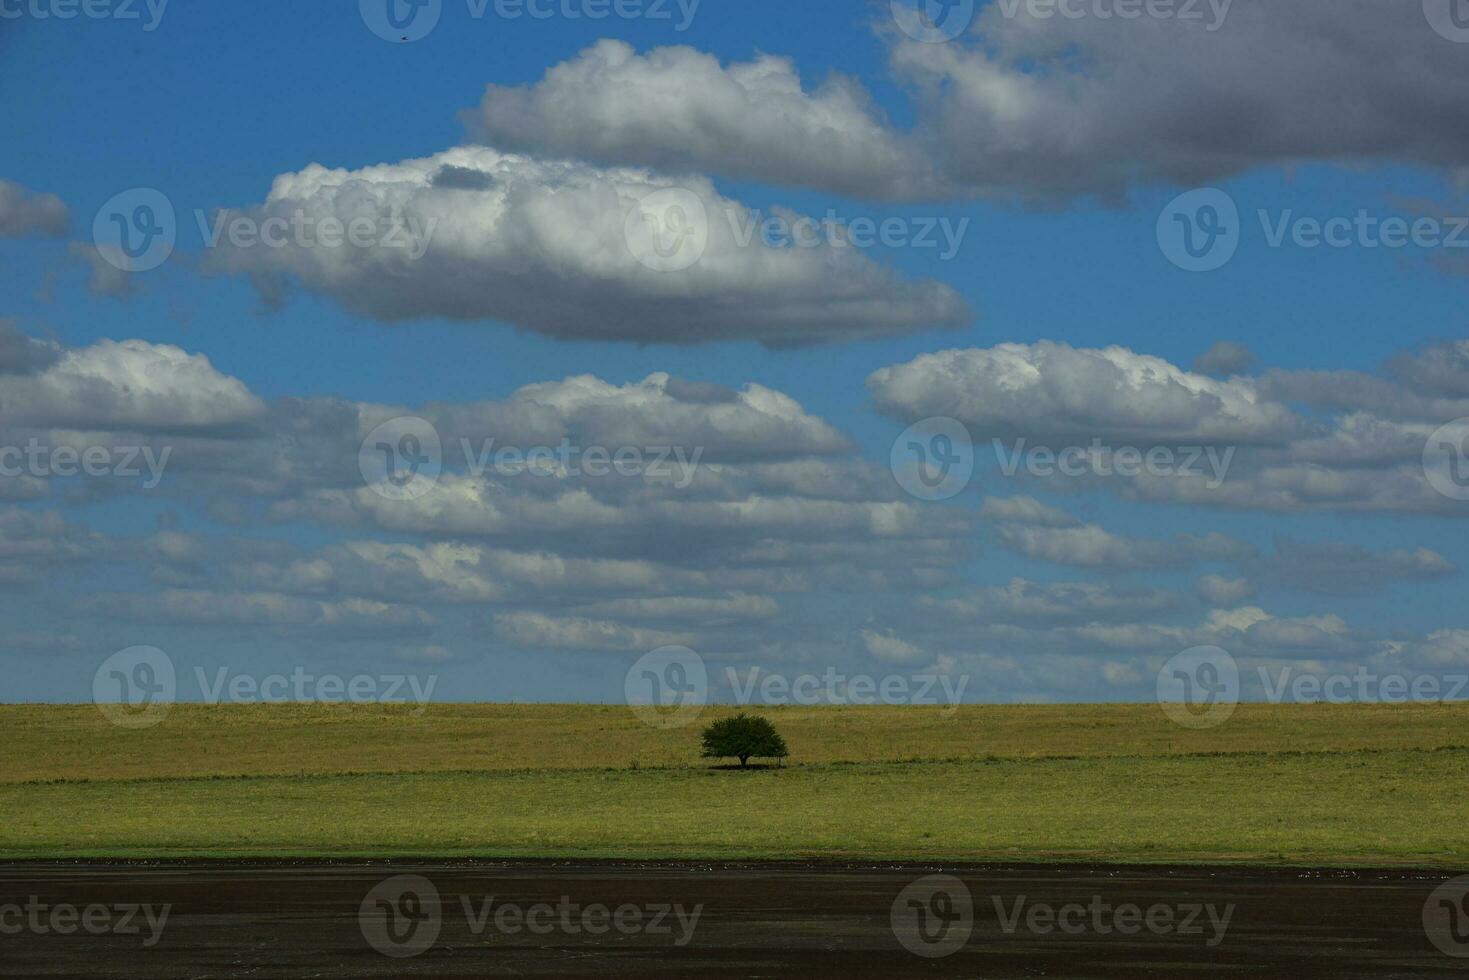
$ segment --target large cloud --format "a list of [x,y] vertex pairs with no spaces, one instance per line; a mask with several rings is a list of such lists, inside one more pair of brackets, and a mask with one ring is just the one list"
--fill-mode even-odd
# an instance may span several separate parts
[[29,370],[0,375],[0,415],[6,424],[56,428],[188,430],[233,425],[263,415],[266,406],[244,384],[215,370],[207,358],[175,347],[136,340],[117,342],[104,339],[89,347],[64,350],[30,341],[23,346],[12,339],[10,361]]
[[893,50],[894,67],[922,87],[928,137],[941,147],[952,178],[983,192],[1039,197],[1092,193],[1116,196],[1135,181],[1208,182],[1256,167],[1323,161],[1347,164],[1404,163],[1455,169],[1469,162],[1469,112],[1457,94],[1469,83],[1469,63],[1425,21],[1422,4],[1371,0],[1293,0],[1287,3],[1239,2],[1229,7],[1226,21],[1212,29],[1212,19],[1037,16],[1040,5],[992,3],[973,26],[974,43],[927,45],[904,41]]
[[[243,245],[223,233],[208,259],[210,269],[249,274],[274,299],[290,281],[332,297],[354,312],[389,321],[434,317],[502,321],[559,338],[678,343],[747,340],[787,345],[897,334],[922,329],[963,325],[971,313],[956,291],[937,282],[908,280],[848,246],[812,239],[810,246],[773,247],[760,236],[757,216],[722,196],[705,177],[666,178],[641,170],[606,170],[562,160],[540,160],[481,147],[461,147],[423,159],[350,171],[314,166],[278,177],[263,205],[219,216],[221,221],[279,222],[279,229],[347,227],[355,220],[384,231],[327,248],[310,231]],[[660,256],[644,238],[651,221],[666,252]]]
[[[259,535],[226,537],[166,525],[142,538],[109,538],[27,505],[0,510],[0,586],[69,623],[73,638],[58,649],[105,648],[117,630],[214,646],[265,642],[308,649],[349,638],[351,655],[442,662],[468,656],[502,657],[607,654],[611,670],[654,645],[686,643],[716,663],[792,669],[940,670],[960,674],[1008,697],[1096,696],[1097,690],[1144,697],[1159,662],[1200,642],[1222,645],[1244,661],[1450,665],[1463,651],[1452,622],[1373,631],[1349,624],[1345,607],[1272,609],[1279,593],[1360,597],[1396,580],[1448,589],[1449,559],[1407,543],[1388,548],[1284,542],[1265,555],[1232,534],[1121,533],[1058,508],[1049,492],[938,506],[904,496],[886,467],[868,463],[837,429],[782,392],[757,384],[728,388],[657,374],[620,384],[585,375],[535,383],[483,401],[406,407],[320,398],[262,400],[197,354],[129,340],[70,348],[0,328],[0,388],[29,414],[17,429],[67,440],[112,438],[110,424],[174,450],[164,491],[170,503],[213,507]],[[976,427],[1075,435],[1091,412],[1116,434],[1144,439],[1245,439],[1240,472],[1209,503],[1276,507],[1260,486],[1279,467],[1344,480],[1392,484],[1418,466],[1430,412],[1456,407],[1454,358],[1436,348],[1394,360],[1392,370],[1333,385],[1319,376],[1269,374],[1261,379],[1207,379],[1145,355],[1034,346],[1000,358],[934,362],[977,366],[990,396],[975,400],[957,371],[927,384]],[[476,473],[458,439],[523,447],[561,443],[706,448],[685,482],[632,473],[490,468]],[[408,413],[437,425],[446,451],[439,484],[417,500],[389,500],[364,483],[357,450],[378,423]],[[978,517],[1008,556],[1076,569],[1063,580],[976,586],[967,564],[978,549]],[[1139,497],[1156,485],[1143,479],[1118,484]],[[1188,570],[1214,563],[1196,590]],[[1339,402],[1371,405],[1335,417]],[[1363,505],[1351,495],[1332,498],[1335,506]]]
[[197,625],[221,627],[260,627],[322,630],[339,634],[394,632],[424,632],[433,626],[433,617],[414,607],[350,598],[326,603],[274,593],[221,592],[198,590],[167,590],[157,593],[100,593],[78,602],[79,610],[123,620],[175,625]]
[[1295,589],[1329,595],[1360,595],[1372,592],[1398,581],[1427,581],[1455,574],[1459,570],[1446,557],[1430,549],[1394,549],[1378,552],[1342,542],[1312,544],[1286,539],[1277,542],[1274,553],[1255,564],[1256,577],[1286,589]]
[[880,409],[898,418],[955,417],[969,426],[974,437],[1025,438],[1052,443],[1085,445],[1093,439],[1158,445],[1184,443],[1281,443],[1302,430],[1302,421],[1285,406],[1263,399],[1249,379],[1221,380],[1185,371],[1164,360],[1119,347],[1082,349],[1046,340],[1035,344],[1004,344],[989,349],[945,350],[877,371],[867,381]]
[[[358,451],[371,431],[390,418],[416,414],[436,426],[447,465],[462,472],[469,466],[493,464],[503,450],[526,454],[535,449],[615,452],[630,446],[673,480],[695,467],[726,462],[768,462],[772,480],[828,486],[837,494],[843,480],[823,466],[819,458],[848,456],[854,448],[844,435],[782,392],[754,383],[734,389],[657,373],[620,386],[586,375],[526,385],[500,400],[404,407],[317,397],[262,400],[241,381],[218,371],[204,355],[137,340],[104,340],[76,349],[32,338],[0,320],[0,445],[25,447],[32,438],[45,447],[142,446],[167,465],[168,490],[288,497],[316,488],[363,488]],[[33,476],[0,475],[0,495],[20,500],[45,494],[44,474]]]
[[1422,391],[1449,398],[1469,398],[1469,340],[1459,340],[1433,345],[1418,351],[1408,352],[1392,362],[1389,368],[1406,383]]
[[639,56],[626,42],[604,39],[567,62],[551,67],[537,84],[517,87],[489,85],[470,126],[490,143],[510,149],[677,170],[714,171],[734,177],[821,188],[859,197],[923,197],[939,192],[939,182],[918,147],[886,126],[859,84],[838,76],[808,94],[791,60],[762,54],[750,62],[721,66],[716,58],[687,47],[664,47]]
[[[275,506],[274,513],[281,520],[313,519],[349,527],[369,527],[395,532],[490,540],[517,547],[535,542],[552,543],[563,554],[609,555],[693,564],[709,562],[794,569],[828,562],[852,574],[866,567],[886,581],[900,582],[920,565],[948,565],[959,553],[952,536],[966,524],[962,513],[930,514],[919,502],[895,498],[895,490],[873,469],[850,462],[840,495],[824,492],[818,482],[791,483],[789,468],[754,465],[698,466],[693,481],[684,487],[635,475],[589,479],[561,473],[445,473],[429,493],[412,500],[391,500],[369,488],[318,490]],[[902,561],[897,561],[891,546],[903,542]]]
[[13,506],[0,507],[0,587],[37,584],[64,565],[104,559],[113,553],[111,542],[103,535],[68,521],[55,511],[29,511]]
[[12,321],[0,320],[0,375],[11,374],[27,374],[39,371],[56,360],[60,350],[56,345],[32,338],[20,330]]
[[951,598],[920,600],[921,605],[960,622],[975,623],[1000,623],[1039,626],[1106,621],[1125,621],[1166,612],[1178,603],[1177,597],[1159,590],[1120,588],[1104,584],[1080,582],[1042,583],[1016,578],[1004,586],[973,588]]
[[853,447],[826,421],[808,414],[791,396],[758,384],[746,384],[740,391],[706,383],[688,382],[661,372],[619,387],[589,375],[523,386],[504,401],[430,406],[426,411],[444,438],[497,439],[501,443],[555,445],[565,438],[581,447],[650,447],[673,446],[699,448],[703,460],[756,459],[845,453]]
[[1203,535],[1179,535],[1171,539],[1144,539],[1118,535],[1095,525],[1063,528],[1002,524],[996,531],[1003,546],[1028,558],[1071,566],[1120,570],[1146,568],[1184,567],[1198,562],[1215,561],[1237,561],[1251,556],[1254,550],[1245,543],[1218,533]]
[[571,651],[647,651],[659,647],[697,643],[697,635],[692,633],[639,628],[616,622],[579,617],[550,615],[539,612],[524,611],[499,614],[494,619],[495,632],[501,642],[519,649]]
[[726,66],[689,48],[658,48],[638,56],[624,43],[603,41],[523,87],[490,86],[472,120],[482,132],[523,149],[577,155],[613,163],[688,166],[742,178],[884,198],[921,198],[944,192],[1047,202],[1087,194],[1115,200],[1138,182],[1193,184],[1222,179],[1257,167],[1329,162],[1346,165],[1403,163],[1453,170],[1469,164],[1469,113],[1458,94],[1469,84],[1469,68],[1458,47],[1436,34],[1419,3],[1375,0],[1297,0],[1275,3],[1245,1],[1195,6],[1196,17],[1095,16],[1091,11],[1112,5],[990,3],[964,36],[948,44],[918,43],[890,29],[892,70],[915,91],[917,123],[912,130],[895,130],[874,110],[858,85],[840,77],[807,91],[789,60],[768,56]]
[[[528,384],[496,400],[407,407],[319,398],[261,399],[196,353],[130,340],[74,348],[0,332],[0,392],[18,407],[7,441],[32,433],[54,445],[116,444],[120,439],[173,450],[160,492],[171,502],[203,506],[243,527],[271,518],[296,526],[273,539],[231,539],[166,529],[122,546],[80,535],[58,518],[14,508],[0,532],[0,579],[19,585],[43,582],[68,558],[136,562],[146,570],[133,591],[105,591],[63,607],[85,625],[121,621],[169,631],[263,631],[283,643],[392,632],[401,656],[434,657],[431,648],[464,649],[466,630],[493,630],[503,646],[528,650],[635,650],[646,641],[697,641],[699,649],[785,656],[800,650],[862,648],[834,625],[826,636],[802,598],[787,609],[781,597],[908,590],[952,582],[967,551],[968,517],[961,510],[935,514],[900,493],[885,469],[863,462],[846,436],[782,392],[756,383],[730,388],[658,374],[619,385],[589,375]],[[376,426],[407,414],[434,424],[444,448],[444,473],[428,494],[416,500],[389,500],[359,469],[359,449]],[[489,462],[499,450],[559,446],[610,448],[677,449],[670,465],[689,467],[673,476],[613,468],[599,473],[558,464],[548,468]],[[327,540],[308,552],[287,543],[299,532]]]
[[[1441,344],[1395,357],[1378,374],[1352,371],[1270,371],[1259,377],[1215,378],[1187,371],[1165,360],[1116,346],[1097,351],[1043,341],[929,354],[873,372],[867,384],[880,410],[905,422],[931,417],[954,417],[966,425],[982,453],[992,448],[983,441],[998,438],[1001,470],[1021,481],[1051,480],[1073,489],[1100,484],[1136,501],[1271,511],[1332,510],[1469,515],[1462,501],[1434,490],[1425,470],[1425,448],[1442,426],[1469,416],[1469,363],[1460,344]],[[1040,448],[1081,451],[1081,469],[1006,468],[1021,452]],[[1117,452],[1171,448],[1163,466],[1141,466],[1121,475]],[[988,504],[997,517],[1017,504]]]

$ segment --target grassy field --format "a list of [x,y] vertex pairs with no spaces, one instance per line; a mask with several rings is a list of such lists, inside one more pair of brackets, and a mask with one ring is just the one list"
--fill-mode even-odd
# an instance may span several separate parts
[[1463,789],[1469,782],[1469,705],[1242,706],[1223,728],[1201,731],[1178,729],[1154,706],[964,707],[953,713],[927,708],[779,708],[765,711],[787,738],[793,755],[784,768],[749,772],[714,770],[698,756],[698,727],[663,732],[641,724],[626,708],[605,706],[445,705],[426,708],[343,706],[177,706],[161,726],[143,730],[115,729],[91,706],[0,706],[0,856],[513,856],[1079,860],[1469,866],[1469,830],[1462,821]]

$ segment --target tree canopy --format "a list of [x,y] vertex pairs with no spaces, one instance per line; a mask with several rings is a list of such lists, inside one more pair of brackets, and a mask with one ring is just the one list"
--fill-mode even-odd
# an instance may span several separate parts
[[789,753],[784,739],[766,718],[742,714],[711,723],[703,732],[703,757],[722,758],[736,757],[744,768],[751,758],[784,759]]

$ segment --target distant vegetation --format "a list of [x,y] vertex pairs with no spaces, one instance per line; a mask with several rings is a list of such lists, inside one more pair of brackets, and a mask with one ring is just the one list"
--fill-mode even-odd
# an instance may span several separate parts
[[731,718],[721,719],[710,724],[702,734],[703,758],[738,758],[741,768],[747,767],[750,758],[785,759],[789,754],[785,741],[767,718],[742,714]]
[[[763,708],[797,752],[798,762],[731,780],[700,759],[699,728],[655,730],[616,706],[464,705],[405,707],[178,705],[157,729],[114,729],[93,706],[0,706],[6,748],[0,762],[0,857],[127,856],[379,856],[834,857],[935,860],[1260,861],[1274,863],[1469,866],[1469,826],[1461,819],[1463,788],[1469,781],[1469,705],[1242,706],[1222,728],[1194,732],[1173,726],[1155,705],[925,708]],[[710,708],[701,720],[716,721],[738,712]]]

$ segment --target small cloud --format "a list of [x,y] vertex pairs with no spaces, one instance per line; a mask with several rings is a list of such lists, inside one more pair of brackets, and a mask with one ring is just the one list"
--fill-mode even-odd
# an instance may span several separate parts
[[413,645],[393,647],[392,655],[394,659],[407,663],[428,664],[446,663],[460,658],[455,652],[441,645]]
[[69,223],[69,212],[63,201],[54,194],[37,193],[0,177],[0,238],[14,238],[35,235],[47,237],[60,237],[66,233]]
[[1032,497],[1023,495],[1006,498],[986,497],[980,509],[980,517],[994,521],[1056,528],[1075,527],[1082,522],[1062,510],[1045,504]]
[[110,261],[97,246],[73,241],[68,247],[68,253],[74,260],[86,264],[89,270],[88,288],[95,295],[124,299],[133,294],[133,276],[121,267],[122,263]]
[[919,664],[931,659],[927,653],[911,643],[899,637],[892,631],[880,632],[864,628],[859,634],[866,650],[872,657],[888,663],[903,664]]
[[1241,344],[1228,341],[1219,341],[1212,346],[1193,363],[1193,371],[1199,374],[1221,377],[1231,377],[1248,373],[1257,362],[1257,357],[1253,351]]
[[1256,587],[1246,578],[1229,579],[1222,576],[1210,574],[1202,577],[1198,580],[1197,589],[1199,596],[1213,607],[1233,607],[1256,595]]

